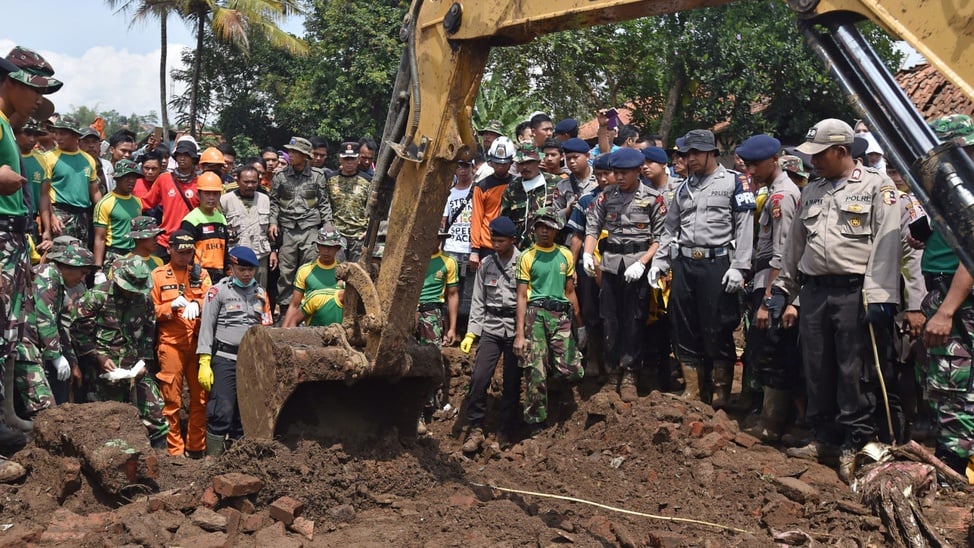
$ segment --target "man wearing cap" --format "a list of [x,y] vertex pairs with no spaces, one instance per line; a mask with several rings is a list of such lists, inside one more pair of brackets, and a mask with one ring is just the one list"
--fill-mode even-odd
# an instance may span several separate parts
[[258,257],[260,264],[256,277],[259,285],[268,289],[268,279],[269,271],[277,267],[277,253],[273,251],[268,235],[270,223],[270,198],[266,193],[256,191],[260,184],[260,174],[251,164],[239,168],[237,188],[224,194],[220,199],[220,207],[225,216],[231,235],[230,245],[241,245],[251,248]]
[[52,238],[51,221],[50,182],[47,168],[45,155],[35,148],[37,134],[45,133],[37,122],[31,119],[22,129],[13,129],[25,171],[22,175],[29,181],[31,198],[30,209],[30,215],[40,220],[40,230],[33,234],[39,251],[45,251],[50,247]]
[[370,185],[368,180],[359,173],[358,160],[360,147],[358,143],[349,142],[342,144],[339,154],[340,170],[328,179],[328,188],[333,210],[333,225],[346,239],[345,260],[356,261],[360,253],[368,221],[367,212],[367,205]]
[[668,311],[685,384],[684,397],[710,404],[715,387],[718,393],[717,404],[724,404],[732,380],[734,364],[737,357],[732,333],[740,321],[739,301],[735,293],[743,288],[745,275],[751,265],[755,200],[744,175],[724,168],[717,161],[718,152],[713,133],[708,130],[693,130],[688,132],[679,151],[685,155],[690,177],[678,189],[669,204],[659,249],[655,255],[649,277],[650,285],[657,285],[661,277],[672,268],[673,279]]
[[52,226],[55,233],[70,235],[90,244],[91,240],[92,206],[102,198],[95,159],[79,149],[79,139],[82,133],[76,120],[68,116],[63,116],[54,125],[54,135],[59,148],[47,153],[48,174],[53,190],[53,206]]
[[513,178],[510,174],[510,170],[515,151],[514,145],[507,137],[498,137],[493,143],[489,151],[488,162],[493,171],[491,175],[476,183],[473,192],[472,199],[470,267],[475,270],[479,267],[481,260],[493,252],[489,234],[489,224],[492,220],[500,215],[502,197]]
[[803,188],[808,181],[809,174],[804,168],[803,162],[798,156],[790,155],[781,155],[779,158],[779,165],[783,171],[787,174],[792,181],[799,189]]
[[515,159],[519,174],[506,188],[501,198],[500,214],[513,220],[517,228],[515,243],[519,248],[526,248],[534,242],[533,218],[539,209],[546,208],[552,212],[557,212],[553,206],[559,180],[557,176],[542,171],[540,157],[537,149],[532,144],[522,144],[519,148]]
[[495,254],[485,258],[475,276],[470,319],[465,337],[459,346],[462,352],[469,353],[474,342],[480,338],[471,376],[469,398],[467,404],[468,435],[462,448],[464,452],[471,453],[477,451],[485,440],[484,431],[487,391],[499,358],[503,357],[503,387],[500,412],[500,438],[511,439],[517,425],[517,409],[520,393],[521,372],[513,348],[517,304],[516,263],[520,253],[514,245],[516,227],[509,218],[502,216],[491,221],[490,228]]
[[197,350],[199,364],[198,379],[202,388],[209,393],[206,409],[206,455],[219,456],[224,452],[227,440],[238,440],[243,434],[236,394],[236,364],[238,347],[245,331],[254,325],[270,326],[273,322],[269,299],[265,290],[256,283],[255,276],[259,262],[255,253],[247,247],[237,246],[230,250],[230,275],[213,285],[207,293],[203,307]]
[[798,386],[794,381],[801,375],[796,326],[785,328],[778,322],[771,323],[766,302],[771,296],[772,285],[780,272],[787,242],[801,192],[779,165],[780,141],[766,134],[759,134],[746,139],[736,150],[748,170],[754,184],[768,189],[768,197],[757,219],[758,234],[752,269],[754,275],[747,309],[753,314],[748,332],[744,363],[749,370],[745,377],[755,377],[764,389],[762,411],[763,437],[772,440],[780,438]]
[[198,156],[198,148],[195,142],[189,139],[177,141],[171,157],[176,161],[176,169],[161,174],[143,200],[144,211],[147,212],[158,205],[162,207],[161,232],[157,239],[156,254],[164,259],[168,259],[169,235],[179,229],[184,218],[195,208],[199,206],[199,198],[197,192],[197,182],[196,163]]
[[107,173],[112,173],[112,165],[110,161],[100,156],[101,152],[102,139],[100,133],[92,127],[84,127],[81,131],[81,135],[79,139],[79,148],[94,159],[97,171],[97,175],[99,180],[99,189],[104,196],[109,190]]
[[333,222],[334,205],[328,191],[327,181],[322,170],[312,167],[310,163],[312,148],[309,140],[299,137],[293,137],[285,147],[293,153],[290,164],[282,171],[274,175],[270,192],[270,225],[268,230],[269,242],[276,242],[280,233],[282,242],[278,254],[280,276],[277,283],[278,303],[281,308],[281,318],[285,317],[287,307],[290,301],[294,274],[299,266],[312,260],[316,256],[315,241],[318,229],[324,224]]
[[[783,314],[784,304],[800,298],[799,326],[807,395],[807,417],[812,424],[816,440],[805,447],[790,452],[794,457],[821,458],[841,447],[839,476],[848,481],[854,453],[876,437],[877,429],[873,417],[876,402],[873,391],[878,380],[872,359],[879,359],[870,349],[870,337],[891,339],[895,309],[899,300],[901,252],[899,227],[900,217],[896,188],[886,175],[855,161],[850,151],[854,136],[851,126],[841,120],[825,119],[810,129],[798,151],[812,156],[812,162],[822,179],[805,187],[785,249],[781,271],[773,284],[771,297],[766,303],[772,322],[781,317],[786,328],[795,322],[794,313]],[[881,357],[887,350],[878,348]]]
[[[112,279],[92,287],[79,299],[72,326],[75,348],[80,359],[87,358],[97,364],[97,369],[84,372],[94,387],[96,398],[102,401],[126,401],[138,407],[140,418],[147,429],[150,442],[154,448],[165,448],[168,426],[163,414],[164,402],[156,383],[146,372],[155,360],[154,342],[155,314],[150,292],[152,285],[151,270],[140,258],[130,257],[117,262]],[[145,368],[135,377],[133,390],[129,377],[111,381],[108,374],[117,369],[134,369],[140,362]]]
[[554,137],[560,141],[565,142],[571,139],[578,138],[579,126],[577,120],[572,118],[568,118],[560,121],[555,125],[553,131]]
[[162,231],[157,222],[154,218],[146,216],[139,216],[132,219],[130,226],[130,236],[133,240],[135,245],[127,257],[136,256],[144,260],[151,270],[163,265],[164,261],[159,257],[152,254],[155,247],[156,238]]
[[51,249],[45,256],[47,261],[34,268],[33,291],[35,298],[36,325],[40,343],[39,347],[55,403],[60,404],[68,401],[69,387],[69,378],[73,378],[79,387],[83,376],[72,344],[73,334],[69,328],[71,321],[71,312],[67,305],[68,289],[81,286],[85,277],[95,266],[94,255],[78,240],[69,236],[58,236],[53,240]]
[[115,259],[128,255],[136,245],[130,234],[131,220],[141,215],[142,204],[140,199],[132,195],[136,180],[141,174],[139,165],[127,159],[118,160],[115,169],[115,180],[112,191],[95,205],[93,216],[94,234],[93,248],[96,264],[112,264]]
[[569,171],[569,176],[559,181],[556,188],[553,203],[554,208],[564,215],[566,219],[570,217],[575,203],[580,197],[593,191],[598,186],[594,175],[594,171],[590,163],[589,148],[586,142],[576,137],[565,140],[562,145],[564,151],[566,164]]
[[535,234],[535,243],[518,257],[516,265],[517,299],[514,350],[521,359],[520,364],[527,379],[524,406],[524,417],[532,437],[545,428],[548,417],[547,377],[552,374],[569,381],[579,381],[584,375],[572,330],[572,321],[581,326],[581,318],[574,288],[574,267],[572,254],[568,249],[555,243],[555,238],[563,226],[562,217],[555,212],[543,208],[537,212],[532,221]]
[[496,139],[504,135],[504,130],[499,120],[490,120],[485,126],[478,131],[484,150],[489,150]]
[[443,213],[441,227],[450,234],[442,249],[457,261],[460,280],[459,292],[460,298],[458,324],[461,329],[466,329],[470,309],[473,287],[473,271],[469,267],[469,257],[471,248],[470,233],[472,210],[473,180],[473,160],[462,158],[458,160],[453,183]]
[[641,151],[623,147],[612,153],[608,158],[618,184],[607,188],[602,192],[587,213],[583,259],[583,268],[589,276],[594,277],[596,267],[593,255],[603,228],[608,233],[601,261],[602,277],[600,299],[605,341],[605,359],[607,368],[617,375],[617,388],[624,401],[631,402],[637,400],[636,377],[642,366],[643,328],[649,308],[649,292],[643,283],[645,271],[657,249],[666,209],[663,197],[656,190],[640,183],[640,169],[646,159]]
[[[167,443],[169,455],[202,457],[205,449],[206,395],[198,382],[198,360],[196,355],[200,325],[200,316],[204,300],[211,285],[209,273],[194,262],[196,244],[194,235],[180,229],[170,236],[170,263],[152,270],[152,298],[157,326],[159,371],[156,375],[165,404],[162,412],[169,425]],[[189,413],[185,444],[183,438],[180,419],[184,375],[187,383],[189,396]]]
[[653,188],[663,196],[668,204],[675,194],[675,192],[681,181],[677,178],[670,175],[668,168],[669,158],[666,152],[662,148],[654,146],[648,146],[642,149],[645,160],[641,168],[641,172],[644,184]]
[[191,211],[182,221],[180,229],[188,232],[194,236],[196,243],[196,252],[195,261],[209,272],[211,280],[218,281],[225,276],[227,244],[228,238],[226,218],[218,208],[223,188],[221,176],[210,171],[200,174],[197,180],[197,190],[200,202],[199,206]]
[[318,254],[316,260],[302,265],[295,274],[292,292],[291,301],[287,309],[287,313],[282,322],[282,327],[294,327],[300,324],[304,318],[301,304],[308,293],[321,289],[343,289],[345,284],[336,278],[335,269],[338,265],[337,257],[345,245],[344,238],[333,226],[326,224],[318,232],[316,240]]

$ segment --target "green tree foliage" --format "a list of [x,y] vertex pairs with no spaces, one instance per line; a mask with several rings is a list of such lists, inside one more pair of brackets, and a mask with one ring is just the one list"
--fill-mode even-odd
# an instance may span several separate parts
[[133,113],[127,116],[121,114],[114,110],[99,110],[97,104],[94,108],[83,105],[76,107],[72,106],[72,111],[64,113],[77,119],[82,126],[89,126],[96,118],[101,117],[105,122],[104,133],[106,138],[123,128],[136,132],[137,138],[141,138],[151,131],[152,127],[158,123],[158,116],[155,110],[146,115],[140,115]]

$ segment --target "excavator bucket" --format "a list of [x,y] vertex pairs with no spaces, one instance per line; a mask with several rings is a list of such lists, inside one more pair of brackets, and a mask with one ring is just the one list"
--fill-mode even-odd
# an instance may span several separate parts
[[402,435],[412,435],[425,402],[442,381],[444,369],[439,351],[434,346],[422,346],[407,340],[404,352],[410,365],[404,372],[371,364],[362,352],[348,344],[342,325],[325,327],[274,328],[255,326],[246,333],[239,347],[237,370],[238,403],[245,436],[253,438],[278,438],[286,442],[304,439],[347,442],[363,441],[386,435],[395,429]]

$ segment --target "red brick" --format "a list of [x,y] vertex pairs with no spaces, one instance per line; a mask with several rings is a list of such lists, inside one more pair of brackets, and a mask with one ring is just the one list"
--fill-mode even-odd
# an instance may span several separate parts
[[610,542],[615,542],[615,535],[612,530],[612,525],[609,519],[601,515],[595,515],[586,522],[583,526],[593,534],[600,538]]
[[266,511],[261,511],[263,512],[243,516],[240,526],[240,530],[245,533],[253,533],[265,527],[270,521]]
[[219,532],[212,532],[194,536],[183,539],[178,543],[182,546],[190,546],[194,548],[223,548],[227,541],[227,535]]
[[690,433],[691,437],[698,438],[702,436],[704,432],[704,424],[699,421],[694,421],[689,424]]
[[821,498],[818,490],[801,480],[793,477],[776,477],[774,481],[775,486],[779,492],[795,502],[802,503],[817,503]]
[[228,500],[228,504],[235,509],[244,514],[253,514],[256,510],[252,501],[247,497],[234,497]]
[[284,524],[280,522],[276,522],[271,525],[262,529],[256,533],[254,538],[256,542],[257,546],[272,546],[275,548],[283,548],[300,547],[304,545],[297,539],[289,537],[285,530]]
[[315,522],[298,516],[289,527],[291,530],[300,534],[310,541],[313,540]]
[[750,448],[757,444],[761,443],[757,438],[747,433],[741,432],[734,436],[733,441],[737,444],[745,448]]
[[278,499],[271,504],[269,508],[271,517],[282,522],[286,525],[290,525],[294,519],[300,515],[304,508],[304,504],[297,500],[287,496]]
[[252,494],[259,492],[262,487],[262,483],[260,479],[254,476],[240,473],[228,473],[213,478],[213,488],[215,492],[224,497],[231,497],[242,496]]
[[219,501],[219,497],[213,488],[214,487],[208,487],[204,492],[200,499],[200,502],[204,507],[212,509]]
[[694,456],[698,458],[704,458],[712,455],[717,451],[725,447],[728,441],[720,432],[712,432],[702,438],[695,440],[691,445],[694,451]]

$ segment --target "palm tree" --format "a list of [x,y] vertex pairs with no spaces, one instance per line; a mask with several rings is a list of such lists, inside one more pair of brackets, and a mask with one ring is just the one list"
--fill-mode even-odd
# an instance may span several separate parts
[[161,125],[163,129],[163,143],[168,142],[168,128],[167,75],[166,71],[168,38],[167,33],[167,21],[170,13],[177,13],[182,14],[186,0],[105,0],[110,8],[127,14],[131,13],[131,27],[137,24],[143,24],[151,18],[158,18],[160,22],[160,34],[161,40],[159,73],[160,83]]
[[219,40],[230,43],[245,52],[249,49],[249,32],[255,32],[265,36],[273,47],[280,48],[296,54],[305,54],[309,50],[306,42],[283,31],[279,26],[287,17],[302,13],[300,0],[181,0],[184,8],[181,14],[184,19],[195,24],[197,40],[190,92],[190,112],[189,121],[191,134],[197,136],[197,119],[199,84],[202,68],[202,54],[206,25],[210,26],[215,37]]

